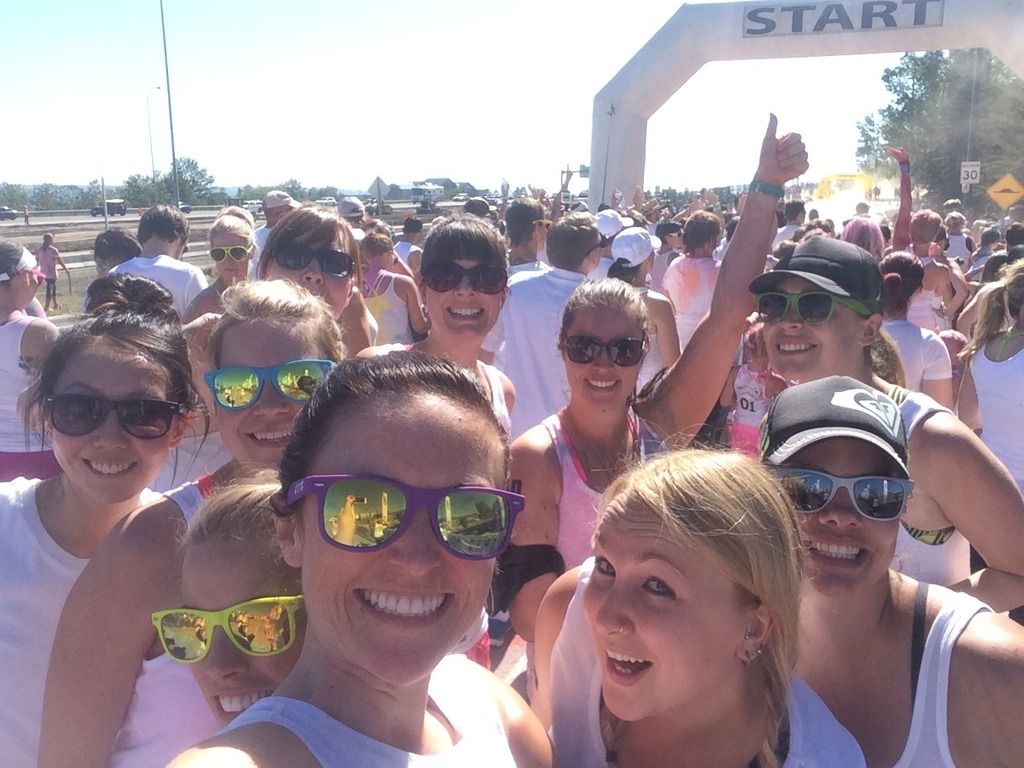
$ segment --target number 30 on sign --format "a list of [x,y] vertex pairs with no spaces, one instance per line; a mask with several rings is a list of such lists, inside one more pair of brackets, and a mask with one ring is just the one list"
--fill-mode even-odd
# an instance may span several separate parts
[[980,180],[980,175],[981,165],[979,161],[973,161],[969,162],[962,162],[960,169],[960,181],[962,185],[977,184]]

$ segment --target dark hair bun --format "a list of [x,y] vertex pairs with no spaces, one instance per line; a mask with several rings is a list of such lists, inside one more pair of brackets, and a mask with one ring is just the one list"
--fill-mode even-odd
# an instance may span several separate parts
[[85,302],[85,312],[94,317],[107,312],[133,313],[176,324],[180,322],[173,304],[173,295],[162,286],[147,278],[130,274],[103,276],[92,282],[87,290]]

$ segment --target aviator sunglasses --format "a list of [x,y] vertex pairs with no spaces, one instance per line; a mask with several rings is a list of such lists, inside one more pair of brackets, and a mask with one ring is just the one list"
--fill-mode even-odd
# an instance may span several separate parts
[[215,629],[219,626],[235,647],[243,653],[256,657],[277,655],[287,650],[294,642],[296,630],[296,611],[303,601],[300,596],[263,597],[242,602],[217,611],[209,611],[187,608],[172,609],[154,612],[152,619],[162,646],[170,658],[181,663],[194,663],[202,660],[208,654]]
[[593,362],[601,355],[602,351],[607,352],[610,361],[619,367],[631,367],[640,363],[643,357],[647,337],[639,338],[626,337],[613,339],[605,343],[591,336],[581,335],[563,337],[562,346],[571,362],[579,364],[588,364]]
[[491,559],[499,555],[507,546],[516,515],[524,508],[525,498],[520,494],[488,487],[466,486],[432,489],[411,486],[389,479],[369,475],[310,475],[291,483],[286,501],[291,504],[308,494],[316,497],[320,531],[326,542],[343,550],[361,552],[379,550],[395,542],[410,525],[416,508],[425,508],[429,516],[432,530],[443,548],[456,557],[473,560]]
[[254,243],[246,246],[211,247],[209,251],[210,257],[216,262],[220,262],[229,257],[235,261],[243,261],[249,258],[255,247]]
[[353,272],[354,266],[354,259],[350,254],[334,249],[324,249],[316,250],[303,246],[294,246],[275,253],[274,259],[282,268],[290,270],[301,270],[306,268],[315,258],[322,273],[330,276],[342,278],[350,276]]
[[757,311],[762,315],[765,322],[774,323],[781,321],[791,307],[795,309],[797,317],[803,322],[813,325],[825,323],[832,317],[837,303],[848,307],[857,313],[866,317],[872,315],[872,310],[863,303],[852,298],[839,296],[826,292],[813,291],[796,294],[775,292],[757,294]]
[[875,521],[895,521],[905,509],[907,501],[911,494],[914,483],[908,479],[879,476],[840,477],[817,470],[779,468],[774,471],[798,511],[804,513],[813,513],[821,511],[833,500],[839,488],[845,488],[860,516]]
[[227,410],[242,410],[252,406],[260,397],[265,382],[269,380],[281,396],[296,403],[307,403],[315,389],[335,366],[332,361],[317,359],[293,360],[276,366],[261,367],[239,366],[217,369],[204,373],[204,379],[218,406]]
[[501,293],[506,289],[508,281],[507,271],[498,266],[482,264],[469,268],[465,268],[453,262],[438,262],[422,272],[422,281],[429,288],[438,292],[447,292],[457,289],[462,285],[464,278],[468,278],[469,287],[476,292],[491,295]]
[[45,400],[45,408],[53,429],[62,434],[77,437],[86,435],[98,428],[106,419],[111,410],[115,412],[121,429],[133,437],[141,439],[157,439],[167,434],[175,416],[186,413],[188,409],[185,404],[157,399],[137,398],[114,400],[83,393],[69,393],[50,397]]

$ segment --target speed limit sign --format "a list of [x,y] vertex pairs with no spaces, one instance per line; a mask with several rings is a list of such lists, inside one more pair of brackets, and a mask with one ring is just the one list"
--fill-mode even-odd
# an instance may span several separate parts
[[962,185],[977,184],[980,180],[980,161],[973,161],[969,162],[962,162],[960,169],[960,180]]

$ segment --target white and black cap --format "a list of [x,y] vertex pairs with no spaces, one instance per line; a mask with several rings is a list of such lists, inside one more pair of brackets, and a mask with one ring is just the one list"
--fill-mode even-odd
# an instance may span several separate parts
[[833,376],[788,388],[778,395],[765,418],[761,431],[761,459],[769,464],[780,465],[802,450],[822,440],[840,437],[857,439],[872,444],[888,455],[905,477],[909,478],[907,438],[899,406],[885,394],[849,377]]

